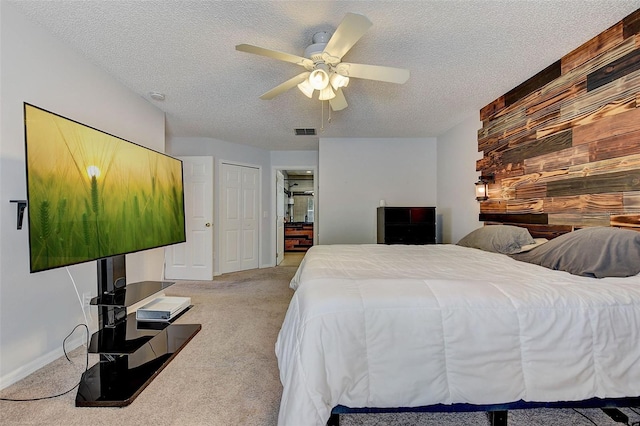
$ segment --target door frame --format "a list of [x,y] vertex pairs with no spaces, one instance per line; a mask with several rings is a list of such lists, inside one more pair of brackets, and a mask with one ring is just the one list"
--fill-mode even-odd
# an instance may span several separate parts
[[312,166],[290,165],[292,166],[281,165],[276,166],[272,166],[271,175],[271,218],[274,218],[270,222],[271,238],[274,243],[272,248],[271,257],[269,264],[274,267],[276,262],[277,238],[277,226],[276,221],[277,217],[276,178],[276,173],[278,170],[283,171],[293,170],[298,171],[304,171],[311,170],[313,175],[314,201],[314,217],[313,244],[318,245],[319,225],[319,213],[318,204],[319,200],[318,181],[318,169],[317,165]]
[[[276,255],[275,266],[278,266],[284,259],[284,251],[285,247],[284,236],[284,232],[285,204],[284,198],[285,194],[284,190],[284,175],[281,170],[276,170],[276,189],[275,193],[276,199],[276,211],[275,215],[276,227]],[[282,176],[282,192],[280,189],[279,182]],[[282,229],[282,235],[280,235],[280,226]],[[278,212],[282,209],[282,216]],[[282,226],[280,222],[281,218],[282,217]],[[283,200],[280,200],[281,196]]]
[[221,258],[221,251],[223,247],[221,228],[222,204],[220,199],[222,195],[223,176],[222,165],[226,164],[243,167],[248,167],[258,169],[258,262],[258,268],[262,268],[262,245],[263,241],[262,236],[262,220],[264,219],[262,201],[263,188],[262,181],[262,166],[260,165],[229,160],[222,159],[218,159],[217,164],[217,181],[214,185],[216,193],[214,196],[214,210],[216,213],[214,220],[214,253],[216,253],[214,265],[214,276],[222,275],[220,262]]

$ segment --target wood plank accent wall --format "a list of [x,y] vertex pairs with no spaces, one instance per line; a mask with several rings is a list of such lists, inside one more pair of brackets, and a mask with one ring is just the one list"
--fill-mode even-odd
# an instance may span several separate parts
[[484,157],[477,161],[477,170],[482,175],[495,175],[495,183],[489,185],[489,199],[480,204],[480,220],[493,223],[522,223],[542,234],[552,235],[585,226],[601,225],[640,228],[640,8],[633,13],[480,110],[483,126],[478,132],[478,149]]

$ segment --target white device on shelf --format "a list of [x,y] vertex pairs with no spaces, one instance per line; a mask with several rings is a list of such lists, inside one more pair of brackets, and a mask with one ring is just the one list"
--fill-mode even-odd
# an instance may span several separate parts
[[139,308],[136,312],[136,319],[139,321],[149,321],[166,322],[173,319],[191,305],[191,299],[188,297],[172,297],[162,296],[164,297],[159,297]]

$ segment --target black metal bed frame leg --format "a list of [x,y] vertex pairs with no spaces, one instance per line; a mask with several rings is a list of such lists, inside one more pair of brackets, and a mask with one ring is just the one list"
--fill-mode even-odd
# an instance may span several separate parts
[[501,410],[499,411],[491,411],[487,412],[490,423],[491,426],[507,426],[508,416],[508,410]]
[[627,424],[629,424],[629,419],[627,415],[622,412],[618,409],[613,407],[609,408],[603,407],[605,408],[601,408],[601,410],[616,422]]
[[339,415],[337,414],[331,413],[330,417],[327,423],[327,426],[339,426],[340,422],[339,421]]

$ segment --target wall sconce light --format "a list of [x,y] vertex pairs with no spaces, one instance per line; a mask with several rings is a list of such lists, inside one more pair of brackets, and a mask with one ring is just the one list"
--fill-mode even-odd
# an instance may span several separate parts
[[479,180],[475,184],[476,201],[484,201],[488,199],[488,183],[494,183],[495,179],[493,175],[483,175],[479,177]]

